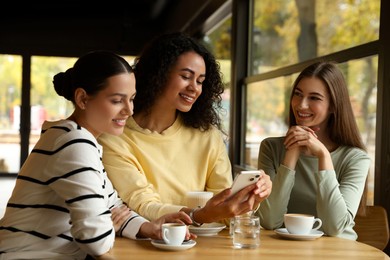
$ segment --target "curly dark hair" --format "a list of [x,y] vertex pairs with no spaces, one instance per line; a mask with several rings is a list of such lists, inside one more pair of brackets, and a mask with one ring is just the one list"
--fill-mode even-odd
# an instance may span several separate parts
[[202,92],[192,107],[190,111],[186,112],[178,111],[185,125],[202,130],[208,130],[213,125],[222,131],[222,125],[218,110],[222,108],[222,99],[221,95],[224,90],[219,64],[211,52],[210,52],[200,43],[186,34],[176,32],[162,35],[153,40],[143,51],[139,57],[135,60],[135,70],[137,94],[134,103],[134,113],[142,111],[148,113],[155,102],[166,86],[168,75],[180,55],[188,52],[193,51],[203,57],[206,67],[206,77],[202,85]]

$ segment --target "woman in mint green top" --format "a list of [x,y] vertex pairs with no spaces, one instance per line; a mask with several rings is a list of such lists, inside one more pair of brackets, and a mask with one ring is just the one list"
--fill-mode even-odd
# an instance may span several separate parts
[[321,228],[327,236],[337,236],[357,240],[357,234],[353,229],[355,216],[359,208],[359,203],[364,209],[365,203],[365,185],[370,165],[370,160],[359,133],[349,98],[348,90],[343,75],[334,62],[318,62],[309,66],[302,71],[294,83],[290,100],[289,127],[285,137],[270,137],[261,142],[258,164],[259,169],[263,169],[270,176],[273,183],[273,190],[270,196],[261,203],[259,211],[262,226],[267,229],[276,229],[283,226],[283,213],[304,213],[313,215],[321,219],[323,224]]

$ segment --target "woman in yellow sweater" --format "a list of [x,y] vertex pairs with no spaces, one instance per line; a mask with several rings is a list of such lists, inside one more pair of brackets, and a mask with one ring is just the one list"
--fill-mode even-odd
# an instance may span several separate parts
[[[269,176],[262,172],[262,178],[256,183],[231,196],[232,172],[223,137],[218,110],[221,106],[221,95],[224,89],[218,64],[212,54],[203,46],[193,39],[181,33],[174,33],[161,36],[151,43],[136,61],[135,67],[137,96],[134,103],[134,116],[128,119],[123,135],[117,137],[103,136],[98,140],[104,147],[103,162],[112,181],[122,199],[132,208],[148,219],[155,219],[167,213],[183,211],[191,216],[194,225],[219,221],[245,213],[256,208],[260,202],[269,196],[272,186]],[[192,209],[185,206],[186,192],[195,191],[212,191],[215,195],[202,209]]]

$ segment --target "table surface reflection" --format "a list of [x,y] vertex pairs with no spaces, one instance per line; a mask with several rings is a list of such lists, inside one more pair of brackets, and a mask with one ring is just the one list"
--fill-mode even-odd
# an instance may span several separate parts
[[327,259],[351,259],[355,260],[384,259],[390,259],[385,253],[371,246],[355,241],[340,238],[323,236],[314,240],[302,241],[284,239],[272,231],[266,230],[261,230],[261,244],[259,248],[255,249],[237,249],[232,246],[232,237],[229,236],[228,230],[224,230],[215,236],[199,236],[195,240],[197,243],[194,247],[183,251],[167,251],[156,248],[152,245],[150,240],[132,240],[124,238],[117,238],[114,247],[107,256],[98,259],[155,259],[162,260],[167,259],[171,260],[180,259],[195,259],[199,260],[210,259],[214,260],[221,259],[242,259],[246,260],[253,259],[259,260],[270,259]]

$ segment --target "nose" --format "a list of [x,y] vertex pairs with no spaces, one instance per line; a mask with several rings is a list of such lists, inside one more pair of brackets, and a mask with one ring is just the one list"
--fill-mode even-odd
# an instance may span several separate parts
[[121,112],[123,115],[127,115],[132,116],[133,114],[133,102],[131,101],[127,101],[125,104],[125,105]]
[[201,88],[201,84],[198,84],[197,80],[195,79],[191,81],[188,88],[193,91],[195,92],[199,92],[199,91]]
[[302,108],[307,108],[308,106],[308,102],[307,98],[302,98],[299,103],[299,107]]

